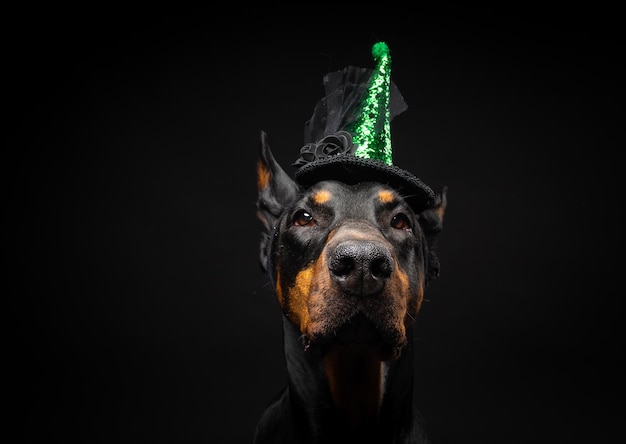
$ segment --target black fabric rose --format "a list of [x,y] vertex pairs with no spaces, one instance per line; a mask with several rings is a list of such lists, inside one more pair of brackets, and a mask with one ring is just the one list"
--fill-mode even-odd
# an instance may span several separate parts
[[309,143],[303,146],[300,151],[300,156],[291,166],[300,167],[311,162],[342,154],[354,154],[356,150],[356,146],[352,140],[352,135],[348,132],[342,130],[324,137],[317,142]]

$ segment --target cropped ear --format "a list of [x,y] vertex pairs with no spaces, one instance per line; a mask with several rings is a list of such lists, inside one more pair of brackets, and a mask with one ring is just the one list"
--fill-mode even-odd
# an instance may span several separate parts
[[418,214],[418,219],[426,240],[427,252],[427,268],[426,272],[427,282],[439,276],[440,266],[439,261],[435,249],[435,242],[442,229],[445,212],[447,205],[447,187],[443,186],[441,193],[436,194],[434,205]]
[[264,228],[262,235],[260,247],[260,263],[262,271],[267,272],[268,256],[271,238],[273,232],[284,209],[296,200],[300,193],[300,188],[297,184],[282,168],[276,161],[271,151],[266,133],[261,131],[260,151],[257,166],[257,180],[258,196],[256,205],[257,211],[257,216],[262,223]]

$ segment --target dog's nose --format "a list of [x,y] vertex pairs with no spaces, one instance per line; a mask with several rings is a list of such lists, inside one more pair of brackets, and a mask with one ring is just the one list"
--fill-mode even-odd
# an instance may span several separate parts
[[393,259],[389,251],[383,246],[375,242],[353,241],[344,241],[334,248],[329,259],[329,268],[331,276],[343,291],[350,294],[366,296],[378,294],[383,288],[386,280],[390,277],[393,267]]

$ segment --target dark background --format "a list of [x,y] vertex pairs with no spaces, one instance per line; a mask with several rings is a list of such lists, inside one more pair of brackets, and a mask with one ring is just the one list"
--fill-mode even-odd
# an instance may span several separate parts
[[624,347],[618,334],[624,306],[617,282],[622,272],[621,186],[623,137],[621,49],[615,10],[486,10],[450,5],[443,11],[405,10],[389,13],[382,4],[359,15],[348,9],[316,11],[258,13],[203,11],[47,10],[6,12],[3,32],[5,216],[4,246],[8,327],[4,363],[11,424],[25,442],[43,435],[48,442],[248,443],[264,406],[285,383],[279,311],[257,262],[260,225],[255,216],[256,183],[255,166],[260,130],[267,131],[275,155],[289,173],[302,143],[303,126],[323,92],[322,75],[349,65],[372,67],[371,46],[382,39],[392,50],[392,75],[410,108],[393,121],[394,163],[414,173],[434,189],[449,186],[449,206],[438,248],[443,272],[429,288],[416,330],[416,400],[435,444],[604,441],[621,427],[623,393],[617,384]]

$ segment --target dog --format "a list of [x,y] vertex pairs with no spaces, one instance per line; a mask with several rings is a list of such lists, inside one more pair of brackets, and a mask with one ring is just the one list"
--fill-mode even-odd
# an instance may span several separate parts
[[439,275],[439,264],[434,245],[441,230],[447,203],[447,188],[443,187],[427,208],[415,212],[401,192],[381,181],[361,181],[350,183],[338,180],[322,180],[306,187],[293,180],[276,161],[269,145],[267,134],[262,131],[257,168],[258,190],[257,215],[263,226],[260,245],[260,266],[270,279],[283,315],[284,353],[288,377],[287,387],[267,406],[255,428],[253,444],[276,443],[429,443],[425,423],[414,405],[413,392],[414,381],[412,332],[428,283]]

